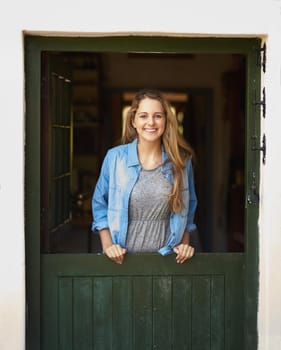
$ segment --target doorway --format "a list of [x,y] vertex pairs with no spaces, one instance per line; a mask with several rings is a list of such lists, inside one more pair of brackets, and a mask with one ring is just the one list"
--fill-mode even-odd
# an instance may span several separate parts
[[[99,238],[91,234],[91,200],[93,191],[106,150],[120,142],[122,131],[122,115],[132,100],[135,92],[143,87],[156,88],[162,90],[172,105],[176,112],[181,132],[194,149],[196,157],[194,161],[195,175],[199,206],[196,219],[199,229],[196,236],[196,251],[217,252],[242,252],[244,248],[244,209],[243,211],[245,169],[244,164],[245,142],[245,79],[246,75],[245,54],[186,54],[55,52],[42,52],[42,105],[41,124],[42,128],[41,167],[44,175],[41,198],[46,198],[41,203],[41,212],[43,251],[57,253],[100,252]],[[45,104],[54,105],[54,76],[59,81],[66,72],[70,91],[69,100],[58,101],[58,105],[70,103],[69,116],[69,132],[68,145],[57,144],[57,149],[53,152],[58,155],[60,146],[64,153],[60,158],[64,159],[68,152],[66,161],[71,162],[70,176],[69,219],[63,216],[52,228],[45,227],[62,205],[54,202],[53,208],[49,208],[48,197],[43,194],[51,192],[44,174],[48,173],[53,153],[49,153],[49,158],[45,156],[52,140],[51,130],[65,131],[65,126],[49,125],[54,111]],[[212,72],[211,76],[201,75],[206,66]],[[67,228],[61,223],[68,219],[71,223]]]
[[[145,308],[138,311],[152,328],[146,329],[149,345],[160,346],[163,329],[167,331],[168,339],[165,345],[168,350],[177,335],[181,346],[191,348],[186,335],[177,333],[179,327],[170,327],[176,319],[175,310],[184,316],[191,332],[192,348],[208,348],[211,343],[218,348],[235,349],[238,343],[241,348],[254,349],[256,340],[257,250],[257,229],[258,207],[245,205],[245,195],[251,187],[251,171],[259,166],[251,152],[250,138],[255,112],[250,102],[259,87],[259,69],[256,58],[259,39],[208,39],[124,37],[83,39],[26,37],[27,156],[26,177],[27,287],[29,318],[30,349],[38,349],[38,340],[44,349],[58,349],[84,343],[84,349],[91,348],[94,341],[98,349],[115,342],[122,327],[126,326],[127,349],[131,349],[136,340],[134,311],[136,306],[145,301]],[[195,176],[199,199],[198,218],[199,234],[203,251],[189,264],[180,269],[174,266],[171,256],[164,261],[153,255],[144,260],[142,256],[131,257],[123,271],[118,271],[98,254],[89,254],[89,236],[89,204],[83,188],[92,191],[95,181],[92,173],[81,165],[100,167],[101,161],[107,149],[116,143],[122,130],[122,110],[128,102],[129,94],[148,84],[174,96],[185,96],[185,102],[177,107],[182,131],[195,150],[197,160]],[[44,121],[50,121],[49,112],[42,108],[42,94],[41,83],[46,77],[42,58],[55,57],[55,67],[63,67],[61,72],[50,74],[58,88],[57,93],[51,96],[62,113],[62,101],[71,100],[68,124],[55,120],[47,129],[69,136],[51,138],[42,126]],[[76,84],[77,90],[65,95],[63,85],[68,89],[71,81],[75,87],[74,69],[69,64],[74,56],[87,71],[100,66],[100,85],[95,91],[83,89],[90,81],[83,82],[83,70]],[[91,331],[93,325],[107,324],[107,319],[98,319],[97,306],[106,307],[109,299],[102,299],[104,295],[115,297],[110,308],[105,310],[111,321],[122,309],[124,313],[119,329],[111,329],[109,338],[105,338],[104,328],[95,328],[97,336],[93,338]],[[85,234],[85,243],[77,252],[66,246],[77,213],[77,223]],[[51,220],[42,220],[42,211],[46,212],[43,189],[59,194],[60,200],[49,201],[47,213],[52,218],[52,210],[58,215],[55,230],[50,225]],[[55,172],[53,187],[47,170],[48,184],[43,185],[46,172],[41,169],[50,169],[49,157],[44,161],[45,148],[56,155],[50,159],[58,159],[53,168]],[[88,106],[91,111],[77,111],[75,106],[89,93],[94,94],[99,106],[95,107],[91,101]],[[182,310],[173,297],[180,285],[187,309]],[[69,153],[63,181],[56,169],[66,157],[65,144]],[[64,211],[57,211],[59,203],[63,203],[64,195],[69,196],[71,205]],[[140,300],[137,292],[143,285],[147,291],[146,300]],[[77,312],[82,309],[86,312],[77,324]],[[66,332],[71,332],[74,343],[67,343],[68,336]],[[209,315],[202,328],[202,313]],[[95,163],[87,158],[99,155],[99,160]],[[102,139],[93,146],[93,139],[101,135]],[[43,134],[46,138],[47,148],[42,146]],[[93,119],[96,107],[103,113],[96,113],[97,120]],[[88,72],[86,80],[97,78]],[[165,312],[171,317],[163,323]],[[158,77],[150,80],[152,70]],[[191,313],[188,308],[192,305],[197,305]],[[124,300],[133,295],[128,305]],[[96,305],[93,290],[98,297]],[[59,147],[62,138],[67,140]],[[71,304],[73,300],[78,300],[78,304]],[[145,331],[145,323],[139,328]],[[199,293],[192,294],[192,288]],[[90,312],[86,305],[92,305]]]

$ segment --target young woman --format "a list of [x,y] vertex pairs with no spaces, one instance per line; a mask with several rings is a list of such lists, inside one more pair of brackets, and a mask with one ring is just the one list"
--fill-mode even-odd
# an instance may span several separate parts
[[94,219],[92,229],[100,234],[103,251],[109,258],[119,264],[123,262],[126,253],[143,252],[158,252],[163,255],[175,253],[177,262],[182,263],[194,255],[194,248],[189,245],[190,233],[195,230],[196,226],[193,221],[197,204],[197,200],[195,192],[191,159],[192,151],[179,133],[177,120],[169,104],[158,91],[142,90],[136,95],[126,119],[125,130],[122,140],[123,144],[109,150],[104,160],[99,178],[96,185],[92,201],[93,215]]

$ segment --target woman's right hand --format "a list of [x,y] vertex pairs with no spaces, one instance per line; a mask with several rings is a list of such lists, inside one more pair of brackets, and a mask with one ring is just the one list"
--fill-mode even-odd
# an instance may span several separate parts
[[107,257],[118,264],[122,264],[123,263],[126,252],[126,249],[122,248],[120,245],[116,244],[113,244],[104,249],[105,256],[106,254],[107,256]]
[[112,240],[110,232],[108,228],[106,228],[99,231],[102,247],[104,254],[110,259],[118,264],[122,264],[126,253],[126,249],[122,248],[119,244],[114,244]]

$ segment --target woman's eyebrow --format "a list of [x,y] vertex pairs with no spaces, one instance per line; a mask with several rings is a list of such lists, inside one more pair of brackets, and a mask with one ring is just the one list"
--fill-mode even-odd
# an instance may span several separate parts
[[[149,114],[149,112],[144,111],[140,111],[136,113],[137,115],[140,114]],[[163,114],[164,116],[165,113],[161,111],[157,112],[152,113],[154,114]]]

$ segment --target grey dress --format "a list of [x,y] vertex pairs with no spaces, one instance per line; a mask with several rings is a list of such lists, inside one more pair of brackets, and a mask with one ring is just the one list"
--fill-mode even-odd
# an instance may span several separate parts
[[170,212],[168,200],[171,189],[171,185],[161,172],[161,165],[155,169],[151,170],[141,170],[139,177],[131,193],[129,205],[129,221],[126,244],[128,252],[157,252],[163,245],[170,233],[169,222]]

